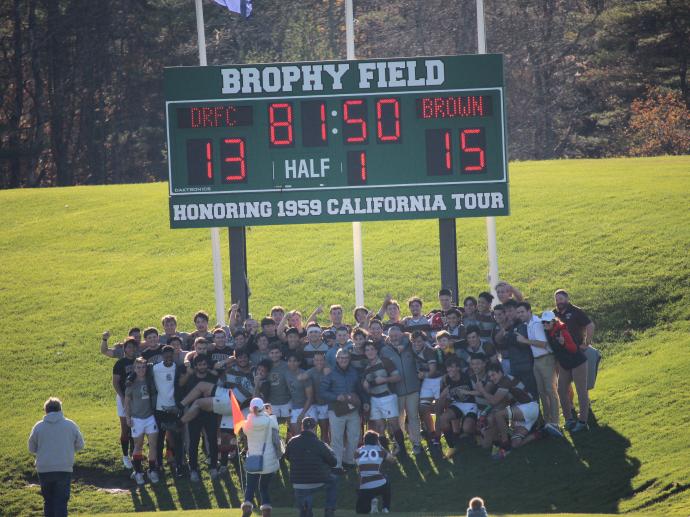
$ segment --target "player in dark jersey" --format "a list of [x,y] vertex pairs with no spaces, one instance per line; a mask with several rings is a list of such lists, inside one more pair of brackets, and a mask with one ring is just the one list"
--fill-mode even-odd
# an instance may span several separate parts
[[353,345],[350,351],[350,365],[354,368],[361,374],[364,370],[367,363],[367,359],[364,351],[364,347],[367,341],[368,335],[367,331],[360,328],[358,328],[352,331],[352,339]]
[[188,335],[185,344],[185,350],[191,350],[197,338],[203,338],[212,343],[213,341],[213,335],[210,333],[208,328],[209,320],[208,314],[204,311],[199,311],[195,314],[193,319],[196,330]]
[[124,357],[120,359],[114,364],[112,372],[112,384],[116,394],[116,401],[117,413],[120,423],[120,442],[123,454],[122,458],[123,464],[126,469],[132,469],[133,465],[129,456],[130,448],[133,453],[133,445],[130,428],[127,423],[124,402],[127,378],[134,371],[134,363],[138,346],[136,340],[132,338],[128,338],[124,343],[123,347]]
[[226,332],[221,327],[213,330],[213,346],[209,348],[208,353],[213,361],[225,361],[234,354],[233,348],[229,346]]
[[444,409],[438,420],[438,427],[443,433],[449,448],[446,454],[446,458],[451,458],[457,453],[460,440],[474,435],[478,409],[472,391],[472,387],[469,375],[462,371],[462,362],[457,356],[450,356],[446,361],[445,366],[447,373],[443,378],[441,398],[439,406]]
[[480,329],[480,337],[482,344],[492,342],[493,332],[497,325],[494,315],[491,309],[493,299],[493,295],[487,292],[483,292],[478,295],[477,302],[477,312],[475,318]]
[[472,355],[480,353],[485,355],[491,362],[498,362],[496,350],[492,343],[487,342],[483,343],[481,340],[481,332],[479,326],[473,325],[466,328],[466,339],[460,343],[460,347],[459,354],[464,361],[468,364]]
[[391,360],[387,358],[381,358],[376,347],[373,343],[366,343],[365,352],[368,362],[362,376],[362,385],[364,389],[370,396],[369,404],[364,404],[364,410],[370,410],[369,427],[383,435],[387,424],[391,430],[399,450],[404,450],[404,435],[400,427],[399,416],[398,399],[391,385],[401,380],[400,374]]
[[[490,393],[481,383],[477,383],[476,388],[482,397],[488,401],[493,407],[490,417],[495,425],[496,435],[500,448],[492,455],[497,459],[503,459],[510,449],[523,446],[537,438],[535,433],[530,433],[539,416],[539,405],[525,385],[517,378],[503,373],[500,364],[490,364],[487,369],[488,375],[496,390],[494,393]],[[512,427],[512,434],[509,439],[508,427]]]
[[431,326],[427,317],[422,312],[423,303],[421,298],[417,297],[413,297],[408,300],[408,307],[411,313],[411,316],[406,316],[402,321],[405,332],[412,332],[416,330],[421,330],[427,332],[431,330]]
[[379,319],[375,318],[369,322],[368,331],[368,339],[376,346],[379,352],[385,343],[385,337],[383,333],[383,325]]
[[147,362],[147,364],[157,364],[163,360],[162,352],[163,346],[159,341],[159,334],[157,329],[153,327],[150,327],[144,330],[144,348],[141,355]]
[[[218,456],[217,427],[216,414],[192,410],[199,402],[195,400],[193,404],[181,419],[181,421],[188,424],[189,438],[189,454],[190,480],[194,482],[200,481],[198,461],[198,451],[201,434],[205,430],[209,450],[210,466],[209,473],[213,480],[218,477],[217,462]],[[209,385],[216,386],[218,379],[217,375],[211,372],[209,367],[210,359],[205,354],[195,356],[191,364],[193,373],[180,377],[180,383],[188,393],[192,393],[198,385],[204,386]],[[182,404],[187,403],[184,398]]]
[[421,382],[419,400],[419,412],[428,442],[432,453],[440,453],[440,443],[436,434],[433,416],[435,405],[440,396],[442,376],[442,369],[438,362],[437,350],[428,344],[428,337],[426,333],[420,330],[416,330],[411,334],[412,350],[415,357],[417,375]]
[[[230,360],[227,367],[221,375],[219,383],[219,388],[227,389],[233,393],[244,415],[248,415],[249,405],[254,390],[252,369],[246,350],[239,350],[235,352],[234,360]],[[229,459],[235,460],[237,456],[237,438],[234,432],[234,422],[231,410],[226,414],[222,414],[220,422],[220,442],[219,446],[220,456],[220,464],[219,473],[226,473]],[[214,394],[220,397],[221,393],[217,388]],[[213,402],[210,409],[213,410]],[[221,403],[219,399],[217,406]]]

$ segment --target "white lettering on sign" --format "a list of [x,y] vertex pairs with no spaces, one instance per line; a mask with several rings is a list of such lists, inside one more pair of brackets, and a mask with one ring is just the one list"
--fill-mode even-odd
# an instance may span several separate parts
[[284,161],[285,167],[285,179],[324,178],[327,172],[330,168],[330,158],[324,158],[318,159],[311,158],[307,159],[287,159]]
[[[291,92],[298,86],[304,91],[322,91],[327,88],[334,90],[342,90],[344,78],[351,69],[349,63],[331,63],[327,64],[315,64],[275,66],[267,66],[261,69],[255,67],[233,68],[224,68],[220,69],[223,94]],[[360,89],[381,88],[392,88],[442,85],[445,80],[444,62],[437,59],[425,59],[423,67],[418,68],[415,60],[400,61],[358,62],[355,72],[358,76],[353,80]]]
[[476,193],[460,194],[458,193],[450,194],[454,202],[454,208],[457,210],[474,210],[478,208],[481,209],[500,209],[504,208],[503,194],[499,192],[486,192],[482,193]]
[[[328,215],[350,217],[373,216],[369,219],[376,219],[376,214],[439,214],[435,217],[448,217],[448,212],[460,211],[505,209],[504,194],[500,192],[483,192],[477,193],[424,194],[416,195],[391,195],[352,197],[332,197],[323,202],[318,199],[297,199],[279,200],[273,203],[269,201],[200,203],[181,203],[172,205],[172,219],[176,222],[182,222],[265,219],[274,218],[292,218],[296,219]],[[286,173],[296,174],[289,179],[298,179],[302,177],[318,177],[327,170],[328,158],[298,160],[293,164],[291,160],[286,161]]]

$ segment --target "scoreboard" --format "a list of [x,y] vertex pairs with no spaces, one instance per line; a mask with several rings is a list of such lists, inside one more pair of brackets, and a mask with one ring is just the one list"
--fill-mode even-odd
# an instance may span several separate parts
[[172,228],[261,225],[396,219],[449,218],[509,214],[505,105],[501,54],[371,60],[165,68],[165,79],[170,218]]

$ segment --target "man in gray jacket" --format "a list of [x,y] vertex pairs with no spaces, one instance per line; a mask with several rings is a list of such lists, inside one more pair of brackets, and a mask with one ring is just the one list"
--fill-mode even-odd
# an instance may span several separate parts
[[[401,428],[404,428],[405,419],[407,419],[409,437],[413,446],[414,455],[422,454],[419,409],[419,397],[420,381],[417,374],[415,357],[407,334],[403,332],[401,324],[394,324],[389,328],[388,337],[379,355],[392,361],[400,375],[400,380],[394,386],[398,399]],[[404,448],[400,451],[405,454]]]
[[75,453],[84,448],[84,441],[78,426],[72,421],[63,417],[61,401],[57,398],[51,397],[44,403],[45,417],[34,425],[29,438],[28,445],[29,452],[36,456],[35,463],[40,482],[42,495],[44,499],[44,516],[49,517],[62,517],[68,514],[67,507],[70,494],[70,485]]

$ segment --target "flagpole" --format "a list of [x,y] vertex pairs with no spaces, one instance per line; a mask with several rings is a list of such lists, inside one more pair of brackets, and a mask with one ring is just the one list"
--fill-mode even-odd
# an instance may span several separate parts
[[[487,245],[489,267],[488,282],[492,293],[496,299],[497,295],[495,287],[499,280],[497,248],[496,225],[495,216],[486,217]],[[486,36],[485,27],[484,4],[483,0],[476,0],[477,32],[478,54],[486,54]]]
[[[223,327],[225,324],[225,307],[221,257],[220,246],[220,238],[219,227],[210,228],[213,266],[216,315],[216,322]],[[200,66],[207,66],[207,62],[203,11],[202,0],[195,0],[196,21],[199,58],[199,62]]]
[[[364,306],[363,267],[362,232],[361,222],[352,222],[353,244],[354,272],[355,298],[356,306]],[[353,11],[353,0],[345,0],[345,7],[346,37],[346,56],[348,60],[355,60],[354,26]]]

